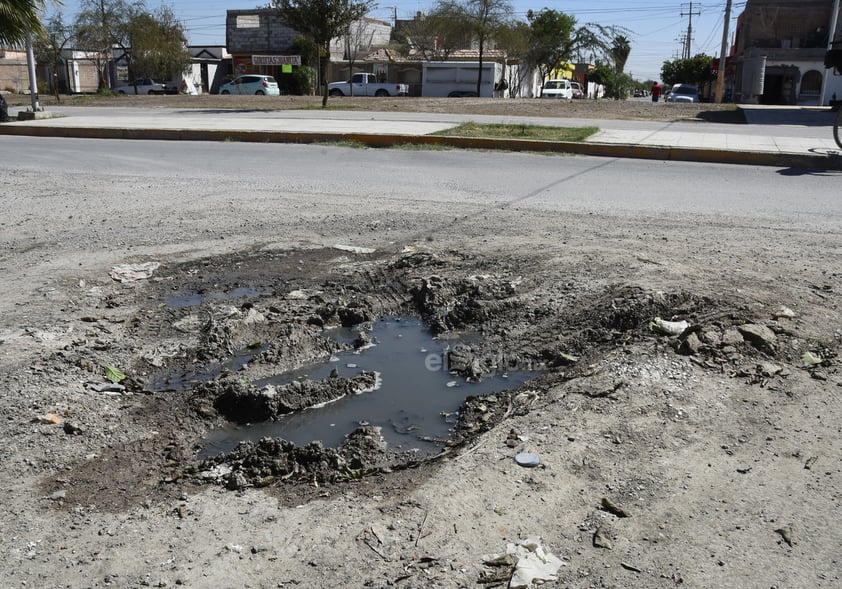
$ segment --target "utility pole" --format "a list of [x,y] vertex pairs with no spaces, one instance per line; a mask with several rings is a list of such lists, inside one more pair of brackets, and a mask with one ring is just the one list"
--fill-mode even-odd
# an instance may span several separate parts
[[[692,0],[689,4],[689,9],[686,15],[690,16],[689,17],[687,35],[685,41],[683,56],[684,59],[690,59],[692,36],[692,15],[701,15],[700,11],[693,13],[693,4]],[[681,16],[685,16],[685,14],[682,10]]]
[[[840,0],[835,0],[832,12],[828,35],[828,43],[827,50],[834,49],[833,44],[835,38],[838,20],[840,8]],[[832,71],[833,70],[825,68],[825,73],[823,77],[819,101],[819,106],[823,106],[825,102],[827,87],[827,80]]]
[[38,94],[36,75],[36,68],[33,45],[31,32],[27,28],[26,45],[26,51],[28,70],[30,82],[31,107],[33,113],[41,111]]
[[722,103],[723,99],[724,82],[726,65],[730,18],[732,4],[732,0],[727,0],[724,19],[724,24],[718,70],[717,75],[715,99],[716,103]]

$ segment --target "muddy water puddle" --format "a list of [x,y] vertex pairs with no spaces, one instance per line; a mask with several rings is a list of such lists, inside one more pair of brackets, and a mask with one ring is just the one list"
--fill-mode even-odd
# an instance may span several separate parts
[[[275,421],[242,426],[234,424],[212,431],[206,438],[200,458],[230,451],[241,441],[256,441],[264,437],[280,437],[301,446],[319,439],[326,447],[338,447],[349,433],[362,424],[381,427],[381,434],[392,449],[430,454],[439,451],[457,417],[456,412],[468,395],[482,396],[513,388],[536,376],[536,372],[510,372],[487,375],[479,382],[469,382],[448,372],[446,358],[448,350],[455,343],[437,341],[419,320],[407,318],[389,318],[377,322],[368,333],[370,344],[335,356],[325,363],[257,382],[258,386],[286,384],[294,380],[310,379],[316,381],[334,377],[352,377],[365,371],[378,373],[378,383],[375,390],[342,398],[327,404],[284,416]],[[330,336],[346,342],[356,339],[358,331],[335,330]]]
[[247,299],[252,299],[260,297],[263,293],[256,289],[249,287],[240,287],[227,291],[219,291],[219,290],[200,292],[192,292],[181,294],[167,298],[166,305],[172,308],[186,308],[199,306],[207,302],[217,302],[226,300]]

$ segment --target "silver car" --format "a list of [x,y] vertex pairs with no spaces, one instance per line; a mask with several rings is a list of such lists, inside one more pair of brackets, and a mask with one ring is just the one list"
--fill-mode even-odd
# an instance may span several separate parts
[[680,103],[695,103],[700,102],[700,99],[696,85],[682,84],[673,89],[667,99],[669,102]]

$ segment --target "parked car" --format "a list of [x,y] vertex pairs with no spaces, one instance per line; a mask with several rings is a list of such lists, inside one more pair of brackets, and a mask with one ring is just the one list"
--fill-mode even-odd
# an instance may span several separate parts
[[576,82],[571,82],[572,89],[573,93],[573,99],[581,99],[585,98],[585,94],[582,87],[580,83]]
[[377,76],[372,73],[357,73],[352,76],[351,81],[339,81],[328,84],[328,92],[330,96],[339,97],[352,95],[357,96],[375,96],[379,97],[400,96],[405,96],[409,94],[409,88],[407,84],[395,83],[384,83],[378,82]]
[[675,103],[695,103],[700,102],[700,99],[696,85],[685,84],[681,84],[673,88],[666,100]]
[[116,86],[113,90],[116,93],[122,95],[134,94],[143,95],[160,95],[165,94],[169,91],[167,85],[163,83],[158,83],[151,79],[146,78],[144,79],[139,79]]
[[250,74],[239,76],[230,82],[222,85],[219,90],[219,94],[224,95],[261,95],[280,96],[280,91],[279,87],[273,76],[268,75]]
[[547,80],[542,87],[541,98],[551,98],[569,100],[573,100],[573,88],[570,80],[562,79],[557,79],[553,80]]

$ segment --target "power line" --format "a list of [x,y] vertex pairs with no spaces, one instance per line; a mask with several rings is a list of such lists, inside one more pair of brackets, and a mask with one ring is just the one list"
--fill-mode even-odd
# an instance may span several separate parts
[[693,12],[693,3],[692,0],[689,4],[689,9],[686,14],[682,11],[681,16],[689,16],[687,33],[685,39],[683,55],[684,59],[690,59],[692,39],[692,18],[694,14],[700,16],[701,16],[701,9],[697,12]]

